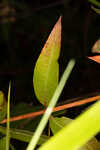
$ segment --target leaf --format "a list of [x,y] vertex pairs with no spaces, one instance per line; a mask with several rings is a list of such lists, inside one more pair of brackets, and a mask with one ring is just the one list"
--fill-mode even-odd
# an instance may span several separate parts
[[[6,150],[6,137],[4,137],[0,139],[0,150]],[[10,148],[11,150],[15,150],[12,144],[10,144]]]
[[96,41],[92,48],[92,52],[95,53],[100,53],[100,39]]
[[79,150],[100,150],[100,144],[94,136],[91,140],[90,139],[86,145],[85,143],[85,146]]
[[[98,53],[99,54],[100,52],[100,39],[96,41],[92,48],[92,53]],[[98,63],[100,63],[100,55],[97,55],[95,56],[87,57],[90,59],[97,62]]]
[[6,138],[4,137],[0,139],[0,150],[6,150]]
[[56,88],[58,84],[59,76],[59,68],[58,59],[60,54],[61,40],[61,17],[60,17],[49,36],[48,39],[45,44],[37,61],[35,67],[34,71],[33,80],[34,90],[38,100],[44,105],[47,106],[53,95]]
[[[19,103],[12,107],[14,108],[12,109],[11,114],[12,118],[13,116],[17,116],[33,112],[39,111],[43,109],[43,106],[37,106],[33,107],[35,106],[30,106],[26,103],[25,102],[21,102]],[[40,121],[41,116],[37,116],[37,117],[30,119],[31,118],[28,119],[18,120],[16,124],[16,122],[12,122],[10,126],[13,128],[18,128],[25,129],[29,130],[28,129],[33,131],[33,128],[35,130],[39,121]]]
[[50,116],[51,116],[53,110],[58,100],[63,89],[66,82],[67,82],[70,75],[74,66],[75,66],[75,62],[77,62],[73,59],[71,59],[68,63],[68,64],[63,74],[59,83],[53,96],[45,112],[44,113],[44,114],[34,134],[32,137],[32,138],[29,144],[28,145],[27,150],[33,149],[35,148],[40,136],[41,136],[42,133],[48,121]]
[[100,55],[95,56],[87,57],[90,59],[97,62],[98,63],[100,63]]
[[[56,118],[52,117],[51,117],[49,121],[50,123],[50,127],[53,133],[54,134],[58,132],[60,130],[65,126],[69,124],[72,120],[72,119],[65,117],[60,117],[62,118],[54,117]],[[79,150],[99,150],[100,148],[100,144],[96,139],[95,137],[93,138],[86,144],[84,144],[86,145]]]
[[54,135],[56,133],[66,125],[70,123],[72,120],[70,118],[64,117],[59,118],[57,117],[51,117],[49,121],[50,123],[50,127]]
[[3,92],[1,90],[0,92],[0,122],[4,119],[7,113],[7,105],[5,97]]
[[52,137],[45,143],[38,149],[40,150],[56,150],[54,149],[61,150],[67,150],[65,149],[72,150],[77,150],[81,148],[94,136],[100,131],[100,101],[98,101],[90,107],[78,117],[74,120],[67,126],[66,126],[62,129],[56,134]]
[[96,8],[93,6],[90,7],[98,14],[100,14],[100,9]]
[[[34,132],[29,131],[27,130],[23,130],[10,128],[10,137],[13,139],[19,140],[25,142],[30,142],[31,139],[34,133]],[[39,141],[38,140],[38,145],[40,145],[47,141],[49,138],[49,137],[45,135],[41,135]],[[1,126],[0,127],[0,133],[5,134],[6,134],[6,128]]]

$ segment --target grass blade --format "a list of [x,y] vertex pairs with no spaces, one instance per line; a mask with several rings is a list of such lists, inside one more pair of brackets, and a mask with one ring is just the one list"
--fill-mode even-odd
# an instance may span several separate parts
[[[61,150],[67,150],[65,149],[72,150],[79,150],[83,146],[94,136],[100,131],[100,101],[97,102],[89,108],[82,114],[74,120],[68,125],[66,126],[62,129],[49,140],[41,147],[40,146],[39,150],[56,150],[54,149]],[[100,147],[99,148],[100,150]]]
[[7,127],[6,140],[6,150],[9,150],[10,142],[10,96],[11,86],[11,82],[10,80],[8,93],[8,98],[7,111]]

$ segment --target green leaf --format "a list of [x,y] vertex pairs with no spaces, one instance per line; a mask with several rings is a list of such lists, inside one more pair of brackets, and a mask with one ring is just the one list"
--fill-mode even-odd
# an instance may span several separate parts
[[60,54],[61,40],[61,16],[55,25],[45,44],[43,49],[42,50],[40,55],[36,63],[34,71],[33,80],[34,90],[36,95],[38,99],[43,105],[47,106],[53,95],[56,88],[58,84],[59,76],[59,68],[58,59]]
[[[72,120],[72,119],[65,117],[60,117],[62,118],[54,117],[56,118],[52,117],[51,117],[49,121],[50,123],[50,127],[53,133],[54,134],[58,132],[60,130],[65,126],[69,124]],[[95,139],[97,138],[93,138],[86,144],[84,144],[86,145],[79,150],[99,150],[100,148],[100,143]]]
[[93,138],[91,140],[90,139],[86,145],[85,143],[85,146],[79,150],[100,150],[100,144],[95,137]]
[[[45,108],[43,107],[45,106],[40,105],[42,106],[36,106],[32,105],[34,106],[29,106],[28,104],[24,102],[21,102],[19,103],[12,107],[14,108],[12,109],[11,114],[12,118],[13,116],[17,116],[33,112],[39,111]],[[16,124],[16,122],[12,122],[10,125],[10,127],[15,128],[23,129],[30,130],[34,131],[36,128],[38,123],[39,123],[41,116],[36,116],[38,117],[28,118],[30,119],[26,118],[28,119],[18,120]]]
[[[6,137],[4,137],[0,139],[0,150],[6,150]],[[10,144],[10,146],[11,150],[15,150],[12,144]]]
[[7,105],[5,97],[3,92],[1,90],[0,92],[0,122],[4,119],[7,113]]
[[6,138],[4,137],[0,139],[0,150],[6,150]]
[[57,149],[58,150],[67,150],[65,149],[72,150],[78,150],[84,146],[88,141],[100,131],[100,101],[98,101],[88,109],[82,114],[74,120],[68,125],[66,126],[62,129],[43,145],[38,149],[41,150],[53,150]]
[[42,118],[33,136],[32,137],[32,138],[27,148],[27,150],[33,150],[35,147],[39,139],[39,138],[43,131],[49,119],[49,117],[50,117],[54,107],[55,107],[56,104],[63,89],[65,84],[66,83],[68,79],[75,64],[75,60],[73,59],[71,59],[68,63],[68,64],[64,72],[58,85],[52,98]]
[[[10,128],[10,137],[13,139],[19,140],[25,142],[30,142],[31,139],[34,133],[34,132],[29,131],[27,130],[23,130]],[[38,140],[38,145],[40,145],[47,141],[49,138],[49,137],[45,135],[41,135],[39,141]],[[0,127],[0,133],[4,134],[5,136],[6,132],[6,128],[1,126]]]
[[50,117],[49,123],[50,121],[50,127],[54,135],[56,133],[66,125],[70,123],[72,120],[70,118],[64,117],[59,118],[57,117]]

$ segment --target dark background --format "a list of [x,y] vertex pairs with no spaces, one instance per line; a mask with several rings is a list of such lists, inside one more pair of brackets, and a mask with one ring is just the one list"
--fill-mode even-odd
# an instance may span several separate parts
[[12,80],[12,91],[13,89],[12,96],[13,96],[12,101],[17,102],[21,100],[27,101],[31,101],[34,97],[33,84],[32,82],[34,66],[37,59],[44,44],[54,25],[58,19],[61,14],[62,16],[62,42],[61,55],[59,60],[60,66],[60,75],[62,74],[66,66],[69,59],[73,57],[76,58],[77,62],[76,66],[70,78],[70,82],[66,86],[67,96],[65,91],[64,98],[68,96],[74,97],[86,93],[99,90],[99,65],[92,61],[87,59],[87,55],[92,55],[91,48],[95,42],[95,41],[99,39],[100,31],[100,16],[94,12],[91,8],[91,4],[86,0],[54,0],[56,1],[49,0],[43,1],[39,0],[35,1],[24,1],[26,0],[18,1],[16,0],[15,2],[11,1],[9,3],[9,12],[6,11],[8,5],[1,3],[0,8],[2,12],[5,11],[4,15],[0,15],[0,89],[4,91],[7,95],[9,81]]

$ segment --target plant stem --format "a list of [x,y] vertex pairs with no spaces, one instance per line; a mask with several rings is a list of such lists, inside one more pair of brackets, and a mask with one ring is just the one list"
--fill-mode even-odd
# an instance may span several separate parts
[[9,150],[10,144],[10,99],[11,85],[11,80],[9,84],[8,97],[7,110],[7,127],[6,140],[6,150]]
[[[81,100],[79,100],[75,102],[65,104],[58,106],[53,109],[53,112],[57,112],[58,111],[63,110],[74,107],[89,103],[95,101],[100,100],[100,95],[96,96],[94,96],[89,98],[85,98]],[[10,118],[10,122],[12,122],[24,119],[35,117],[39,116],[43,114],[45,114],[43,113],[47,110],[44,109],[36,112],[34,112],[30,113],[18,116]],[[3,124],[7,122],[7,119],[5,119],[0,123]],[[78,100],[76,99],[68,99],[71,100]]]

